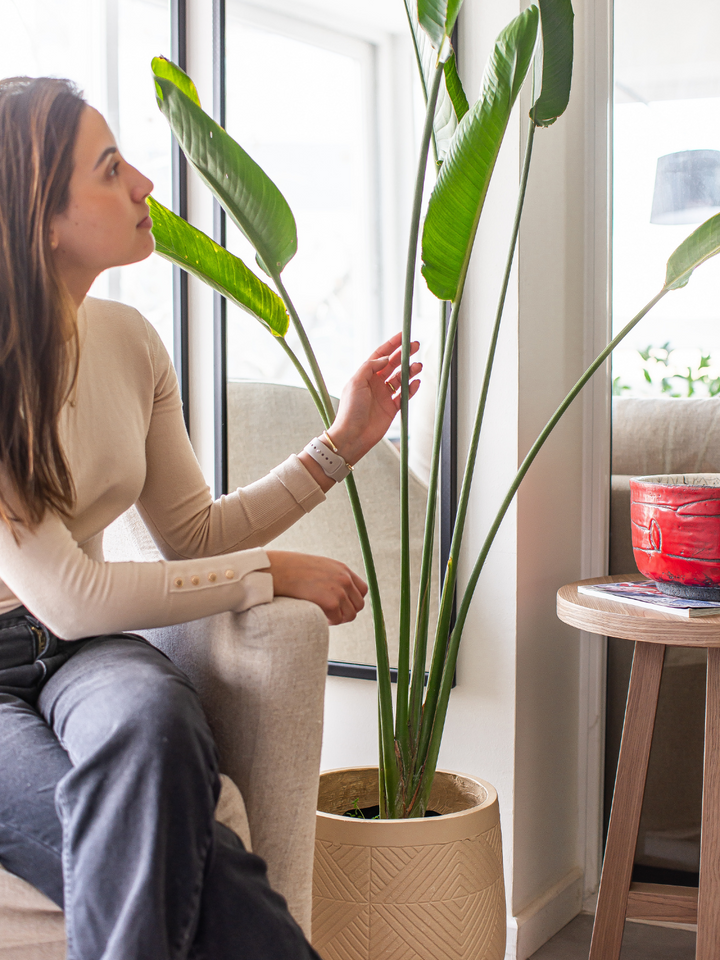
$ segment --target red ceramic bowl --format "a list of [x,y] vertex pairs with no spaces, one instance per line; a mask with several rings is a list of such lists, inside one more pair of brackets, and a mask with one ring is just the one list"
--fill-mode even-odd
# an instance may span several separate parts
[[681,474],[641,477],[630,479],[632,538],[635,560],[641,573],[656,582],[659,588],[669,593],[706,599],[720,599],[720,474]]

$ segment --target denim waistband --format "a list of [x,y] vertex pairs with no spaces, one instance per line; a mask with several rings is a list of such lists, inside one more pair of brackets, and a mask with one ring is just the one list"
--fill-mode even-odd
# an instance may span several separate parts
[[88,641],[84,640],[68,642],[59,638],[25,608],[21,606],[0,615],[0,694],[4,693],[19,697],[29,703],[34,705],[42,687],[49,677]]

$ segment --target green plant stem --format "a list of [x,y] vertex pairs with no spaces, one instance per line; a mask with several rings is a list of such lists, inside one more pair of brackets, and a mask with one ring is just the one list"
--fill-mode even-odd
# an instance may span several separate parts
[[381,782],[380,802],[381,816],[395,816],[400,794],[399,784],[400,780],[395,755],[393,726],[392,691],[386,628],[381,604],[378,581],[368,533],[354,477],[350,473],[345,482],[356,526],[367,578],[373,616],[376,653],[378,691],[379,731]]
[[[428,497],[426,512],[425,530],[434,530],[442,432],[453,354],[457,331],[459,312],[469,267],[473,244],[472,239],[467,249],[458,280],[456,295],[448,322],[442,356],[441,372],[437,395]],[[410,802],[414,817],[425,813],[416,803],[416,789],[411,785],[418,782],[424,768],[425,757],[417,750],[414,757],[410,791]],[[412,683],[413,689],[418,689],[417,697],[419,703],[424,682],[424,672],[425,654],[422,652],[422,671],[418,671],[419,664],[413,664],[413,674]],[[446,653],[435,644],[433,651],[432,662],[439,676]],[[473,235],[477,228],[481,210],[478,210]],[[426,539],[423,548],[423,555],[430,549]],[[425,712],[423,708],[421,713],[417,718],[417,723],[421,722]],[[431,678],[434,671],[431,665]]]
[[[420,51],[415,27],[411,13],[409,4],[409,0],[404,0],[404,4],[409,28],[412,41],[424,100],[427,108],[428,98],[428,90]],[[432,140],[433,154],[436,165],[438,164],[438,152],[436,139],[433,127],[432,136]],[[414,0],[415,4],[415,8],[417,11],[417,0]]]
[[[380,754],[385,794],[380,800],[380,806],[392,811],[397,804],[399,793],[399,780],[394,748],[392,702],[392,692],[387,639],[376,569],[366,524],[354,477],[350,474],[345,481],[361,548],[373,614],[378,680]],[[335,414],[330,396],[316,357],[295,307],[278,274],[273,278],[289,313],[304,350],[317,385],[316,390],[302,365],[287,343],[283,340],[284,348],[298,370],[310,392],[326,428],[332,424]]]
[[[453,305],[447,328],[437,399],[426,512],[422,562],[422,568],[427,569],[428,557],[431,561],[436,511],[442,429],[444,417],[460,306],[467,270],[467,260],[461,276],[458,295]],[[411,732],[414,741],[417,741],[423,711],[421,707],[426,657],[426,642],[425,645],[416,645],[412,674],[412,716],[413,728]],[[416,749],[414,759],[412,780],[417,780],[423,761],[422,754]],[[433,664],[439,655],[436,646],[433,651]],[[414,789],[409,792],[414,795]]]
[[664,288],[614,337],[583,374],[566,396],[548,421],[523,461],[503,501],[491,526],[475,563],[459,608],[456,623],[450,636],[443,674],[441,689],[419,795],[427,802],[437,762],[462,633],[480,573],[502,522],[521,483],[540,450],[565,412],[589,380],[607,359],[615,348],[637,324],[669,291],[669,286]]
[[439,301],[439,339],[438,362],[438,370],[442,367],[445,343],[447,332],[448,319],[447,314],[448,301]]
[[[429,596],[433,565],[434,537],[435,520],[433,514],[431,539],[427,547],[424,541],[416,621],[415,647],[412,666],[409,716],[413,777],[417,780],[418,742],[423,708],[422,701],[425,676],[425,666],[427,658],[427,641],[429,630]],[[448,324],[447,301],[441,301],[439,315],[439,335],[438,368],[442,368]],[[425,533],[428,529],[428,520],[426,515]],[[429,557],[429,568],[426,568],[426,557]]]
[[[443,584],[434,648],[444,653],[447,649],[457,572],[457,560],[463,536],[481,432],[502,319],[514,258],[526,193],[534,139],[535,123],[529,122],[528,132],[518,197],[508,253],[496,314],[485,366],[484,375],[464,471],[446,572]],[[422,725],[418,743],[418,756],[425,756],[430,739],[440,688],[445,656],[434,658],[424,704]]]
[[405,284],[402,337],[401,369],[401,578],[396,723],[395,734],[404,768],[409,762],[408,709],[410,651],[411,570],[410,563],[408,405],[410,354],[413,299],[422,201],[436,104],[443,72],[443,64],[437,64],[428,98],[413,199]]
[[283,283],[279,273],[274,273],[272,277],[283,300],[290,316],[304,351],[317,386],[317,390],[322,400],[330,423],[334,420],[335,412],[324,378],[306,332],[293,303]]

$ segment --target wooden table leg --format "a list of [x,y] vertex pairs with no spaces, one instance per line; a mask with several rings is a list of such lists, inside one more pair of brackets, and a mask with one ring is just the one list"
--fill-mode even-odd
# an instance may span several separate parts
[[635,647],[610,820],[592,939],[589,960],[618,960],[623,936],[627,905],[653,732],[665,651],[665,645],[648,642],[636,642]]
[[720,955],[720,649],[711,647],[708,651],[708,660],[702,817],[700,872],[698,902],[698,933],[696,953],[696,960],[716,960]]

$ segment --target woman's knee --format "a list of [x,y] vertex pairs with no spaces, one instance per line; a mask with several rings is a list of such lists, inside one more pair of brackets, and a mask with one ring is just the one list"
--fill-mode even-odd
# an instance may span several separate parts
[[48,683],[41,697],[40,707],[75,763],[111,742],[114,749],[126,747],[159,760],[164,756],[186,755],[189,761],[197,756],[205,765],[215,766],[215,748],[198,696],[187,677],[159,651],[147,644],[130,638],[108,638],[89,645],[72,658]]

